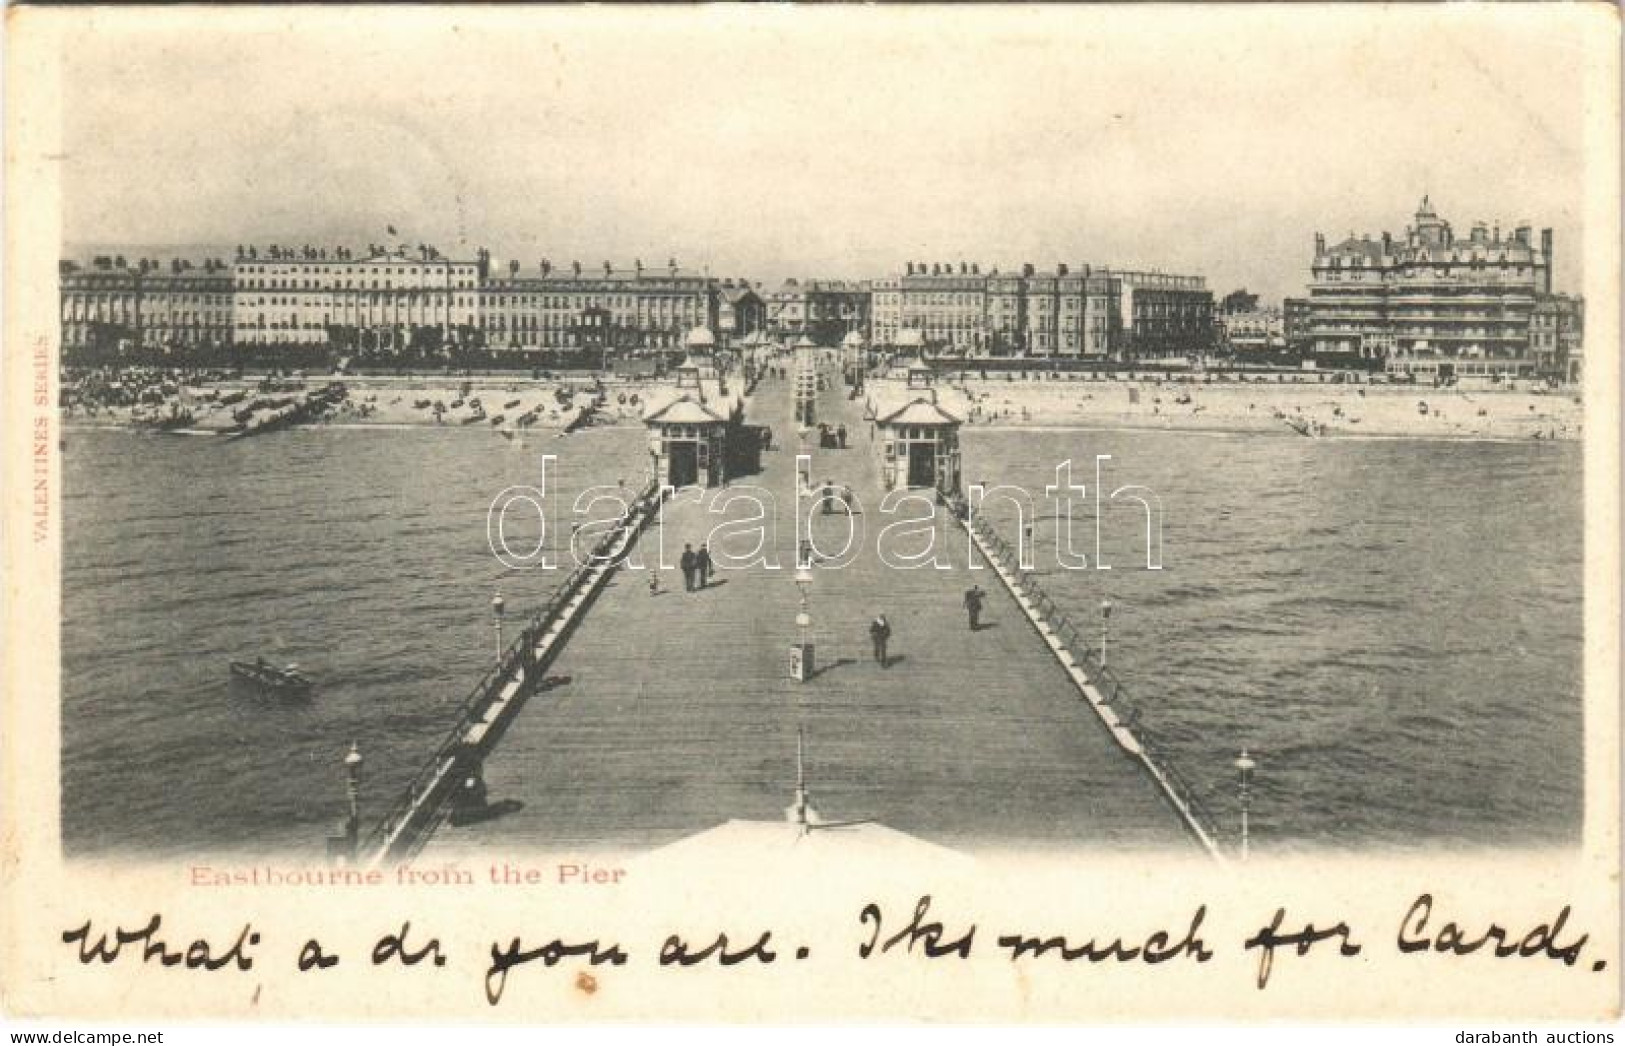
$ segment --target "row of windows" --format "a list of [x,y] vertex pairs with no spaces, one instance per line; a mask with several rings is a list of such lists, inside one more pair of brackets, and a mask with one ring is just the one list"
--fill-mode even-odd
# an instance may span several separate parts
[[[240,264],[235,267],[238,273],[278,274],[316,273],[324,275],[344,275],[357,271],[351,263],[319,263],[274,262]],[[443,275],[452,267],[448,265],[429,267],[418,265],[375,265],[363,262],[368,265],[367,272],[398,275]],[[466,266],[460,270],[469,271]]]
[[[330,281],[305,279],[301,280],[285,279],[242,279],[238,281],[238,289],[309,290],[326,290],[380,288],[379,279],[373,279],[370,284],[365,280],[344,279],[342,282],[336,278]],[[472,289],[475,283],[469,279],[453,283],[434,285],[414,284],[402,284],[401,290],[418,290],[443,291],[450,287],[457,289]],[[385,278],[382,283],[382,289],[394,289],[392,280]]]

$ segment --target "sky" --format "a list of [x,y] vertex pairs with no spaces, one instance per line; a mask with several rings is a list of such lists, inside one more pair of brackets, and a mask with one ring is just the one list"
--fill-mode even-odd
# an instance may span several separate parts
[[461,257],[484,245],[500,260],[662,265],[669,258],[716,276],[868,278],[899,271],[908,260],[997,266],[1087,264],[1203,274],[1217,295],[1242,285],[1270,300],[1302,293],[1315,234],[1403,232],[1423,193],[1463,234],[1475,219],[1556,229],[1558,286],[1579,289],[1586,91],[1581,35],[1596,24],[1583,12],[1462,6],[1327,8],[1273,5],[1256,8],[545,8],[82,11],[62,50],[63,240],[69,254],[104,245],[230,249],[235,243],[430,243]]

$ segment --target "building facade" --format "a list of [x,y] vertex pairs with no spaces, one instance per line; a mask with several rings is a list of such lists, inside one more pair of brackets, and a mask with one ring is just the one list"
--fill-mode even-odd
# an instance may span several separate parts
[[1298,352],[1306,352],[1311,344],[1310,335],[1310,324],[1311,310],[1309,298],[1283,298],[1282,315],[1283,332],[1289,351]]
[[766,304],[748,280],[736,280],[725,278],[718,290],[718,305],[717,334],[722,339],[737,341],[764,329],[766,325]]
[[983,275],[979,264],[935,265],[909,262],[903,274],[875,281],[871,286],[871,338],[878,347],[898,346],[903,331],[916,331],[927,346],[938,352],[964,355],[1104,358],[1109,355],[1119,334],[1116,306],[1121,284],[1109,274],[1093,272],[1086,265],[1075,271],[1063,264],[1047,274],[1025,264],[1019,272],[1000,274],[996,268]]
[[1459,238],[1424,197],[1402,241],[1385,232],[1378,238],[1352,236],[1333,246],[1317,232],[1311,272],[1308,338],[1317,357],[1333,360],[1397,360],[1423,365],[1432,374],[1442,362],[1446,376],[1455,368],[1451,361],[1472,361],[1464,370],[1476,374],[1518,374],[1530,371],[1531,317],[1537,297],[1551,293],[1553,250],[1552,230],[1544,229],[1537,244],[1530,223],[1521,223],[1504,236],[1500,227],[1477,222],[1466,238]]
[[431,248],[421,246],[413,256],[403,246],[392,252],[375,246],[362,258],[345,249],[270,247],[262,252],[258,247],[240,248],[234,269],[233,322],[236,342],[244,345],[295,344],[387,351],[434,351],[468,338],[479,322],[480,288],[488,269],[488,256],[483,250],[474,261],[455,261],[441,257]]
[[1123,360],[1188,358],[1200,356],[1210,351],[1214,345],[1213,298],[1204,277],[1148,272],[1111,270],[1103,273],[1118,282],[1117,308],[1121,334],[1112,356]]
[[595,269],[584,269],[578,261],[561,271],[545,260],[529,275],[511,263],[506,275],[489,278],[480,288],[479,321],[487,347],[500,351],[592,349],[682,349],[685,334],[697,326],[717,330],[721,289],[717,280],[680,269],[673,258],[665,267],[645,267],[640,259],[629,269],[616,269],[607,261]]
[[122,256],[100,256],[86,267],[67,260],[59,265],[62,346],[65,351],[130,349],[137,346],[148,349],[217,348],[232,344],[233,281],[229,267],[222,260],[206,259],[199,263],[174,258],[166,265],[151,259],[139,259],[133,264]]
[[1245,353],[1276,352],[1285,349],[1287,343],[1284,318],[1281,310],[1265,308],[1242,311],[1222,311],[1216,321],[1223,342],[1231,351]]
[[1571,383],[1581,381],[1583,362],[1584,299],[1577,297],[1554,294],[1538,297],[1531,312],[1529,351],[1537,373]]

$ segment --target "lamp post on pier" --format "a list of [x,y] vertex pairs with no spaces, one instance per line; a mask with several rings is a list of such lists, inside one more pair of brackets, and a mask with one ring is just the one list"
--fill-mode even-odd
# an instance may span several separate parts
[[810,680],[813,669],[814,651],[807,632],[810,626],[809,598],[812,579],[812,573],[807,563],[803,562],[797,568],[794,579],[800,594],[800,600],[796,621],[799,631],[798,643],[792,648],[790,663],[790,674],[796,681],[805,683]]
[[504,650],[503,639],[503,617],[505,604],[499,589],[492,598],[491,607],[493,616],[495,635],[495,655],[497,663],[501,662]]
[[1100,605],[1101,619],[1101,640],[1100,663],[1102,668],[1107,667],[1108,628],[1112,605],[1109,600],[1102,600]]
[[364,761],[357,742],[353,741],[343,760],[346,774],[346,788],[348,804],[348,813],[345,829],[346,848],[351,862],[355,859],[358,847],[360,822],[359,811],[359,786],[360,772]]
[[1241,809],[1240,819],[1241,840],[1241,860],[1246,861],[1249,855],[1250,841],[1250,806],[1252,778],[1256,763],[1248,754],[1247,750],[1243,749],[1234,764],[1238,772],[1239,780],[1239,793]]

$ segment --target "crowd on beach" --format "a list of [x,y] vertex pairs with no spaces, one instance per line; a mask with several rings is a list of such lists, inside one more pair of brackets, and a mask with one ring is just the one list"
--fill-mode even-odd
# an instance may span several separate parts
[[1323,384],[1203,383],[1150,379],[1079,383],[1047,381],[1016,383],[967,379],[942,390],[940,404],[972,426],[1036,426],[1274,433],[1321,437],[1384,437],[1577,440],[1583,435],[1581,402],[1576,392],[1530,388],[1478,389],[1400,385]]
[[[1060,375],[1036,371],[1019,374],[942,373],[938,379],[939,404],[971,426],[1024,426],[1250,432],[1327,437],[1382,437],[1577,440],[1584,434],[1578,391],[1528,384],[1478,388],[1343,381],[1340,376],[1254,375],[1249,381],[1213,375]],[[560,373],[538,377],[433,375],[345,377],[352,394],[325,417],[326,423],[395,426],[484,424],[502,429],[571,426],[586,408],[595,424],[638,424],[648,403],[667,385],[651,376],[625,377]],[[63,368],[60,403],[64,416],[78,424],[128,426],[156,408],[180,403],[206,419],[237,392],[265,394],[306,388],[304,375],[294,371],[248,376],[226,369],[131,367]],[[825,425],[818,434],[819,447],[844,445],[836,431]],[[870,378],[878,383],[902,378]]]

